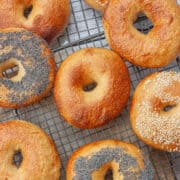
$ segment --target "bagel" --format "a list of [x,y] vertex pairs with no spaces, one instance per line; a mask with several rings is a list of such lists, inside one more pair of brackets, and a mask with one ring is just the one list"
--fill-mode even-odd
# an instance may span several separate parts
[[144,80],[143,79],[135,90],[132,101],[130,111],[130,116],[132,127],[136,135],[143,141],[154,148],[171,152],[174,151],[180,151],[180,130],[179,132],[180,126],[180,74],[172,71],[168,72],[164,71],[165,72],[160,72],[154,73],[148,76]]
[[[0,179],[3,180],[48,180],[52,179],[55,180],[59,180],[60,174],[60,168],[61,166],[59,157],[55,146],[53,142],[50,138],[44,131],[32,124],[25,121],[15,120],[9,121],[0,123],[0,138],[1,136],[0,145],[0,163],[1,161],[0,170]],[[22,161],[20,162],[18,166],[13,162],[14,157],[17,153],[21,153],[22,157]]]
[[151,164],[148,158],[144,158],[140,150],[133,145],[115,140],[102,140],[88,144],[81,147],[72,154],[68,162],[67,169],[66,168],[67,176],[67,180],[77,180],[81,179],[86,180],[100,180],[105,179],[106,172],[109,170],[112,170],[114,180],[131,179],[146,179],[150,180],[153,179],[153,169]]
[[[126,60],[127,60],[133,64],[140,66],[152,68],[161,67],[167,65],[173,61],[180,52],[180,9],[177,4],[176,0],[125,0],[127,1],[119,0],[111,0],[108,5],[104,12],[103,17],[103,23],[105,34],[111,48]],[[139,13],[143,12],[151,20],[154,26],[148,34],[144,34],[138,31],[133,25],[133,23],[136,19]]]
[[62,116],[67,122],[76,127],[84,129],[99,127],[107,123],[112,120],[119,115],[126,105],[129,97],[130,91],[130,81],[129,74],[127,68],[124,63],[118,55],[112,51],[102,48],[87,48],[78,51],[69,56],[64,61],[60,66],[56,76],[54,92],[55,101],[59,111]]
[[4,17],[0,19],[0,28],[4,28],[15,27],[24,28],[35,33],[39,35],[49,42],[50,42],[62,32],[67,24],[69,19],[70,13],[70,5],[69,0],[7,0],[1,0],[0,13],[0,17]]
[[[55,70],[55,64],[53,55],[49,49],[45,41],[32,33],[23,29],[15,28],[8,28],[0,31],[0,42],[1,40],[0,49],[0,106],[8,108],[17,108],[32,104],[33,103],[38,101],[47,95],[50,91],[52,87],[54,82]],[[13,67],[16,66],[19,68],[17,74],[14,76],[9,78],[3,75],[4,71]]]

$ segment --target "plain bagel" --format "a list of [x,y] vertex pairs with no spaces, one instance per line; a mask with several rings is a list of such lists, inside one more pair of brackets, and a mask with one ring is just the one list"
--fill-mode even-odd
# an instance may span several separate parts
[[101,48],[87,48],[78,51],[72,54],[65,59],[60,66],[56,76],[54,92],[55,101],[57,105],[59,111],[62,116],[67,122],[76,127],[85,129],[99,127],[107,123],[112,120],[119,115],[126,105],[127,104],[130,92],[130,80],[128,70],[125,64],[117,54],[107,49]]
[[69,19],[70,13],[70,5],[69,0],[7,0],[3,0],[1,1],[0,12],[0,28],[4,28],[15,27],[24,28],[35,33],[39,35],[49,42],[50,42],[62,32],[67,24]]
[[[104,12],[103,17],[103,23],[106,36],[109,43],[112,49],[125,59],[136,65],[147,67],[161,67],[167,65],[173,61],[180,52],[180,9],[178,5],[176,0],[111,0],[108,5]],[[146,15],[152,22],[154,26],[148,34],[144,34],[138,31],[133,25],[133,24],[137,17],[140,12],[144,12]]]
[[[60,176],[60,169],[61,165],[59,156],[57,151],[55,145],[51,139],[43,130],[36,126],[32,124],[25,121],[17,120],[13,120],[9,121],[0,123],[0,138],[1,136],[0,145],[0,163],[1,161],[0,170],[0,179],[3,180],[48,180],[52,179],[55,180],[59,180]],[[14,161],[14,156],[18,154],[22,156],[22,161],[17,165]]]

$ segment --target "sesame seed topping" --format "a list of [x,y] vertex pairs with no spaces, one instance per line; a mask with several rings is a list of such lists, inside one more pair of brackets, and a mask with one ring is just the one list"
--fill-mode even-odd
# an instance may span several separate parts
[[[151,76],[142,83],[143,83],[139,92],[147,95],[143,97],[143,100],[140,100],[138,104],[135,103],[138,109],[136,117],[136,122],[135,126],[141,136],[157,144],[168,145],[172,144],[176,144],[177,147],[173,149],[169,149],[169,151],[180,151],[180,104],[179,106],[180,100],[180,88],[178,91],[178,87],[180,87],[180,73],[172,72],[159,72],[155,76]],[[164,109],[166,106],[171,107],[167,112]],[[155,103],[158,103],[157,107],[155,107]]]

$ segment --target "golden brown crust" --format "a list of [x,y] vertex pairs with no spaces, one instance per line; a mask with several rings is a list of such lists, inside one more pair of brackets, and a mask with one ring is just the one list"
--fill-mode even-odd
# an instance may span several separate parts
[[[60,168],[61,166],[59,157],[55,145],[51,139],[43,130],[36,126],[32,124],[25,121],[15,120],[0,123],[0,134],[1,138],[0,145],[0,159],[1,163],[0,170],[0,179],[10,179],[15,180],[19,179],[28,180],[32,180],[36,179],[43,180],[47,180],[51,179],[58,180],[60,176]],[[19,168],[18,168],[12,163],[14,152],[21,151],[23,158]]]
[[[40,45],[39,47],[42,51],[41,58],[39,55],[38,59],[46,57],[47,59],[47,63],[49,67],[47,71],[48,75],[47,80],[48,82],[45,88],[40,90],[42,91],[38,94],[30,96],[29,98],[20,102],[11,102],[8,96],[13,93],[10,88],[1,84],[0,89],[1,94],[0,101],[0,105],[1,107],[10,108],[18,108],[33,104],[34,103],[40,100],[45,97],[49,93],[52,88],[54,84],[55,70],[55,64],[54,57],[46,42],[38,36],[34,34],[30,35],[31,34],[26,35],[27,31],[25,29],[19,28],[9,28],[5,29],[1,29],[1,33],[15,33],[19,32],[25,35],[23,37],[23,42],[27,41],[31,38],[34,38],[40,41]],[[25,76],[27,75],[25,69],[23,74],[22,69],[19,68],[18,76],[20,76],[20,79]],[[36,67],[32,67],[32,61],[30,61],[27,59],[25,59],[24,62],[27,61],[28,64],[29,62],[29,67],[34,68],[38,68]],[[19,62],[18,66],[22,64],[21,63],[17,58],[16,62]],[[1,52],[6,51],[5,47],[4,49],[1,49]],[[1,66],[3,66],[3,61],[0,66],[0,72],[1,70]],[[29,53],[26,57],[30,54],[33,55],[32,52],[27,52]],[[33,59],[35,57],[28,57],[29,59]],[[10,81],[15,82],[17,82],[13,79]],[[28,94],[28,89],[26,89],[26,93]],[[39,72],[41,68],[43,68],[44,67],[39,67]],[[5,78],[1,77],[0,78],[1,78],[5,80]],[[8,52],[4,52],[5,55]],[[0,54],[0,58],[1,56],[3,54]],[[44,71],[45,71],[45,69],[41,70]],[[5,34],[4,38],[6,36]],[[13,57],[14,59],[14,54]],[[17,80],[20,81],[22,80]]]
[[90,6],[96,10],[101,11],[102,11],[108,6],[109,0],[85,0],[89,6]]
[[[172,72],[158,72],[150,75],[144,78],[139,84],[136,88],[133,97],[131,104],[130,113],[131,124],[134,131],[138,138],[154,148],[167,151],[180,151],[180,135],[178,129],[180,118],[180,90],[179,92],[180,86],[180,77],[178,73]],[[166,112],[163,109],[168,106],[173,106],[173,108]],[[164,86],[165,82],[168,84]]]
[[[128,0],[124,1],[120,0],[111,0],[103,15],[103,23],[107,39],[112,49],[125,59],[136,65],[147,67],[161,67],[166,65],[172,62],[180,52],[180,9],[177,4],[176,0],[160,0],[162,1],[157,0],[151,1],[153,0]],[[146,35],[142,34],[133,27],[133,23],[136,19],[138,12],[144,12],[154,24],[154,28]]]
[[[55,84],[54,95],[57,106],[59,111],[65,120],[73,126],[85,129],[86,128],[93,128],[101,126],[107,123],[114,118],[117,117],[126,105],[127,103],[130,91],[130,81],[128,72],[127,68],[119,56],[113,52],[109,50],[101,48],[89,48],[80,50],[66,58],[62,64],[61,64],[56,77]],[[95,81],[98,84],[94,90],[87,92],[83,91],[83,86]]]
[[[70,157],[67,165],[66,172],[67,176],[67,180],[72,180],[75,175],[76,175],[75,168],[75,164],[76,160],[80,157],[82,157],[90,159],[92,155],[98,153],[100,150],[108,148],[117,148],[125,151],[126,152],[126,156],[129,156],[135,158],[137,161],[139,166],[136,170],[139,168],[142,170],[147,168],[144,161],[144,158],[141,151],[135,146],[131,144],[124,142],[116,140],[101,140],[99,141],[90,143],[83,146],[76,150]],[[116,162],[114,161],[112,162],[110,162],[102,166],[104,168],[100,168],[100,170],[95,170],[94,172],[92,172],[91,176],[94,176],[95,173],[97,173],[96,171],[98,171],[98,174],[99,177],[104,174],[104,169],[105,171],[105,173],[108,169],[112,169],[112,170],[116,169]],[[120,171],[117,175],[116,171],[113,171],[113,179],[123,179],[123,175]],[[115,178],[114,176],[114,172],[116,176]],[[130,164],[128,165],[133,165],[131,164]],[[110,168],[106,168],[106,167],[108,167]],[[104,178],[105,177],[101,178],[104,179]],[[120,166],[121,168],[121,163]]]
[[[0,16],[3,17],[0,21],[0,28],[16,27],[23,28],[27,29],[43,37],[43,38],[49,42],[60,34],[64,29],[68,22],[70,14],[70,5],[69,0],[42,0],[44,1],[38,0],[8,0],[8,4],[6,0],[2,0],[1,3],[0,12]],[[32,4],[32,10],[27,19],[24,15],[24,11],[25,9],[30,7]]]

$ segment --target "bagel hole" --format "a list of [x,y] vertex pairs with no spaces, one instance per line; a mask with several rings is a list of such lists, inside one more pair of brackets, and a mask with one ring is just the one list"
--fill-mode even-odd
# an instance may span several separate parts
[[29,6],[28,6],[24,8],[24,12],[22,13],[24,13],[24,17],[27,18],[28,18],[31,12],[32,12],[33,6],[31,5]]
[[19,168],[22,162],[23,158],[21,150],[18,150],[14,152],[13,159],[13,165],[14,165],[18,168]]
[[177,105],[168,105],[164,107],[163,110],[164,112],[168,112],[169,111]]
[[107,180],[113,180],[113,173],[112,169],[108,169],[105,175],[104,179]]
[[3,68],[2,75],[4,78],[12,79],[10,78],[17,76],[19,71],[19,69],[18,65],[13,65],[9,67],[8,67],[4,69]]
[[133,25],[137,31],[138,31],[144,34],[148,34],[154,26],[151,20],[147,17],[145,13],[141,12],[137,14],[137,18],[136,19],[133,23]]
[[96,88],[97,84],[96,82],[92,82],[88,84],[87,83],[84,87],[83,85],[83,89],[86,93],[87,92],[94,90]]

